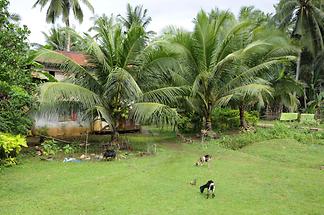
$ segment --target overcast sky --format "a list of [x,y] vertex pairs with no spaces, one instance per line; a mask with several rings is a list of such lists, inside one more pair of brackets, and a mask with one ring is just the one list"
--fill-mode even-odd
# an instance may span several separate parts
[[[113,14],[117,15],[119,14],[124,15],[126,11],[126,5],[129,1],[133,6],[141,4],[148,10],[148,14],[152,17],[152,21],[148,29],[159,33],[165,27],[169,25],[175,25],[186,29],[191,30],[193,26],[192,21],[199,10],[202,9],[209,11],[213,8],[217,7],[221,9],[228,9],[237,15],[240,7],[253,5],[257,8],[270,13],[274,13],[274,7],[272,6],[280,0],[94,0],[90,0],[95,10],[95,13],[100,15],[104,13],[108,15]],[[44,38],[41,31],[48,32],[52,25],[45,22],[45,16],[47,7],[40,11],[40,7],[32,8],[32,6],[37,0],[10,0],[10,12],[19,14],[22,18],[21,23],[27,25],[31,32],[29,39],[31,42],[44,43]],[[87,31],[92,24],[89,18],[93,16],[86,8],[82,9],[85,13],[84,21],[81,25],[76,21],[72,19],[72,26],[79,32]]]

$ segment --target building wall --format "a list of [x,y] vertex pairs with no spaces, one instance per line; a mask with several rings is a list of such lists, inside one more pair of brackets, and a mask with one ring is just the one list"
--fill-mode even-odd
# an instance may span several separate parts
[[64,81],[62,80],[66,79],[66,77],[63,72],[57,71],[56,70],[54,77],[55,75],[55,79],[57,79],[59,81]]
[[58,116],[54,116],[50,118],[46,117],[38,116],[35,117],[34,129],[33,133],[36,135],[41,134],[45,134],[49,136],[58,137],[58,136],[65,137],[73,137],[80,136],[86,132],[88,131],[88,132],[92,130],[91,123],[88,121],[82,121],[78,116],[76,120],[73,120],[61,121]]

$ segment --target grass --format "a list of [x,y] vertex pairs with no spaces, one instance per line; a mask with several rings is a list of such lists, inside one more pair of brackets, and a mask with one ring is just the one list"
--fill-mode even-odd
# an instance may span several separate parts
[[[12,168],[7,168],[0,170],[0,214],[10,215],[15,214],[142,214],[186,214],[190,215],[203,214],[308,214],[318,215],[324,214],[324,171],[319,171],[319,166],[324,164],[324,145],[301,144],[292,139],[280,139],[254,143],[240,150],[235,151],[222,148],[215,142],[209,144],[207,149],[202,148],[200,144],[185,144],[175,143],[174,136],[167,132],[157,138],[138,135],[131,135],[127,138],[136,145],[145,145],[147,141],[158,144],[158,152],[155,156],[138,157],[134,156],[129,159],[111,162],[97,162],[63,163],[59,161],[44,162],[34,158],[24,158],[22,164]],[[213,178],[216,182],[216,197],[208,200],[199,193],[199,185],[204,183]],[[215,159],[208,166],[197,167],[193,165],[197,158],[205,153],[211,153]],[[193,186],[188,183],[197,177],[198,186]]]

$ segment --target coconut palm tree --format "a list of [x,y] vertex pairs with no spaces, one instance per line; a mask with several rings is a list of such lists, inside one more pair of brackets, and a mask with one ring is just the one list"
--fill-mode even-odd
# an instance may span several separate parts
[[123,26],[103,17],[96,21],[97,36],[93,38],[88,35],[83,41],[88,48],[90,70],[79,65],[73,61],[55,52],[47,50],[40,50],[39,55],[65,60],[64,70],[71,74],[68,82],[45,83],[40,88],[39,100],[41,105],[41,110],[45,110],[45,114],[55,114],[67,108],[77,108],[85,110],[89,118],[92,119],[97,116],[108,123],[113,132],[112,139],[116,140],[118,136],[117,128],[122,120],[130,119],[143,123],[166,124],[175,124],[177,117],[177,113],[173,106],[177,101],[176,98],[184,94],[185,90],[180,87],[166,87],[154,86],[153,83],[141,83],[142,78],[139,78],[144,71],[161,63],[164,56],[157,57],[152,61],[143,61],[155,52],[155,47],[148,46],[146,42],[147,38],[143,27],[138,25],[133,25],[125,34],[122,30]]
[[134,23],[135,24],[142,26],[145,30],[152,20],[150,16],[147,15],[147,9],[144,9],[143,11],[143,7],[142,5],[138,5],[133,8],[128,2],[127,7],[127,12],[126,17],[119,15],[118,16],[123,25],[124,26],[125,26],[128,31]]
[[71,39],[70,44],[70,50],[73,51],[78,51],[82,50],[82,47],[80,47],[80,42],[79,38],[75,36],[75,31],[72,29],[68,29],[65,27],[54,27],[50,29],[49,33],[42,32],[45,38],[46,47],[53,50],[62,50],[60,51],[66,50],[67,44],[67,34],[72,32],[70,39]]
[[[305,51],[310,51],[314,57],[323,50],[324,46],[324,21],[323,23],[324,15],[323,9],[324,3],[320,0],[281,0],[276,7],[276,14],[274,18],[278,22],[280,27],[288,30],[292,37],[300,40]],[[301,58],[302,54],[300,54],[297,66],[296,76],[296,80],[298,80],[300,75],[301,62]]]
[[[46,22],[54,24],[57,19],[61,16],[62,16],[62,20],[65,24],[67,28],[70,28],[70,15],[72,11],[74,16],[81,24],[83,21],[83,12],[80,3],[80,1],[92,12],[94,12],[94,10],[89,0],[41,0],[37,0],[33,6],[34,7],[40,5],[41,9],[42,10],[45,6],[49,4],[46,14]],[[70,33],[68,33],[67,36],[66,51],[70,51],[71,46],[71,42]]]
[[273,89],[272,96],[267,98],[267,103],[266,107],[267,115],[271,114],[273,118],[278,118],[281,112],[285,109],[291,111],[291,112],[296,111],[299,104],[299,101],[297,97],[303,95],[303,91],[304,85],[299,81],[298,81],[289,73],[287,68],[280,66],[272,68],[272,72],[267,79],[270,83],[270,85]]
[[270,22],[271,17],[270,14],[266,14],[262,11],[257,9],[256,10],[254,6],[244,6],[243,8],[242,6],[239,12],[239,18],[237,18],[241,21],[248,20],[257,22],[255,23]]
[[269,86],[263,82],[258,82],[262,74],[269,71],[272,66],[286,62],[295,60],[294,49],[288,44],[280,42],[281,38],[277,35],[269,35],[265,38],[257,36],[261,30],[249,22],[237,22],[232,14],[228,12],[214,11],[208,14],[201,10],[194,21],[195,27],[192,33],[179,30],[173,34],[170,33],[164,36],[169,41],[162,44],[165,50],[169,50],[174,53],[178,53],[179,68],[176,76],[173,71],[169,73],[169,80],[176,79],[180,85],[186,85],[190,86],[191,94],[187,99],[186,104],[202,117],[204,122],[204,128],[208,130],[212,129],[211,115],[212,111],[215,107],[225,105],[230,101],[240,95],[251,95],[264,91],[269,91]]

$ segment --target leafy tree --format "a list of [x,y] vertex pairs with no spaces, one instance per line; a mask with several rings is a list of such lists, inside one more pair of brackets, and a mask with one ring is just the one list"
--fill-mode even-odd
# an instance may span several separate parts
[[[65,24],[67,28],[70,28],[70,14],[72,11],[74,16],[81,24],[83,21],[83,12],[79,0],[37,0],[33,6],[34,7],[40,5],[41,9],[42,10],[48,3],[49,5],[46,14],[46,22],[54,24],[57,19],[61,16],[62,16],[62,20]],[[83,0],[81,1],[92,13],[94,10],[91,4],[88,0]],[[70,51],[71,46],[71,42],[70,33],[67,34],[66,51]]]
[[8,0],[0,0],[0,131],[4,132],[8,132],[16,134],[26,134],[31,125],[31,120],[28,115],[28,111],[32,108],[32,98],[30,95],[34,88],[31,75],[32,59],[29,53],[29,47],[27,42],[27,38],[29,31],[26,26],[20,27],[15,21],[11,19],[11,14],[7,11],[8,4]]
[[88,51],[90,62],[94,67],[90,71],[61,55],[55,52],[47,50],[40,50],[39,55],[63,59],[67,62],[65,66],[67,71],[71,73],[70,82],[65,82],[47,83],[41,86],[39,98],[42,110],[46,110],[46,115],[55,114],[61,111],[65,108],[77,108],[86,110],[87,116],[91,119],[97,116],[106,121],[109,125],[113,132],[112,139],[116,140],[118,136],[117,128],[122,121],[130,118],[143,123],[166,124],[164,123],[174,124],[177,118],[177,114],[176,110],[169,106],[176,102],[176,97],[184,94],[184,90],[179,87],[162,87],[153,85],[153,83],[143,83],[139,77],[148,69],[161,62],[163,56],[155,58],[155,61],[145,61],[155,48],[147,45],[147,37],[142,25],[133,24],[127,32],[123,32],[123,26],[119,23],[115,23],[113,20],[102,17],[97,20],[95,30],[98,32],[94,38],[87,36],[83,41],[89,49]]
[[192,33],[179,30],[174,34],[170,34],[165,36],[169,42],[162,45],[167,49],[174,53],[178,53],[179,66],[177,76],[173,72],[168,74],[171,80],[176,79],[176,84],[190,86],[191,94],[186,101],[186,106],[190,107],[204,119],[204,129],[212,130],[211,113],[214,108],[225,105],[230,101],[241,95],[242,99],[261,91],[269,92],[269,88],[264,80],[260,82],[261,74],[268,72],[272,66],[295,60],[294,54],[292,48],[277,35],[269,35],[265,38],[257,36],[261,30],[254,23],[246,22],[237,22],[232,14],[228,12],[218,11],[212,11],[209,15],[203,11],[200,11],[195,20],[195,27]]

